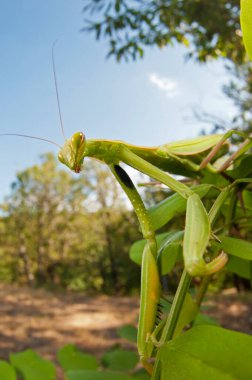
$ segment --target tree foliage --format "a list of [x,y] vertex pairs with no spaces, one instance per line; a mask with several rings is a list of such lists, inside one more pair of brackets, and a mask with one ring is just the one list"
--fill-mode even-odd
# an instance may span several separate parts
[[205,62],[210,58],[225,57],[237,63],[243,62],[245,55],[244,49],[242,44],[239,20],[239,0],[196,0],[101,0],[89,0],[84,7],[85,23],[84,30],[95,34],[96,39],[105,39],[109,41],[109,46],[108,56],[113,56],[119,61],[123,59],[136,59],[143,56],[145,48],[156,46],[160,48],[178,43],[189,47],[188,57],[192,57],[201,62]]
[[233,119],[232,119],[230,127],[233,129],[238,129],[248,131],[246,132],[251,133],[252,129],[252,114],[251,110],[252,100],[252,66],[250,62],[239,65],[228,65],[227,69],[231,75],[231,79],[229,83],[223,86],[223,90],[226,95],[231,99],[235,106],[237,111]]
[[68,172],[58,169],[56,160],[51,154],[42,155],[42,162],[19,173],[12,187],[11,193],[2,205],[3,215],[1,219],[0,234],[2,263],[0,267],[0,278],[12,281],[17,281],[23,283],[66,287],[72,289],[82,289],[100,291],[107,293],[129,291],[138,285],[139,270],[133,270],[134,265],[129,261],[128,252],[131,243],[138,235],[135,218],[119,194],[117,185],[106,168],[95,163],[89,163],[82,176],[74,177]]

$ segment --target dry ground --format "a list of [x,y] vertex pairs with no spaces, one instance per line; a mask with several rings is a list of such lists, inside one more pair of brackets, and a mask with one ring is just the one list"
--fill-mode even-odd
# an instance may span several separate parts
[[[126,324],[136,324],[138,311],[138,299],[134,297],[110,297],[104,296],[88,297],[77,294],[55,294],[44,291],[5,285],[0,285],[1,312],[0,323],[0,356],[7,359],[9,354],[20,351],[31,347],[46,358],[56,360],[55,354],[59,348],[68,343],[74,343],[82,349],[99,356],[107,349],[116,343],[123,343],[116,335],[117,328]],[[207,313],[219,320],[222,326],[246,332],[252,334],[252,310],[251,297],[247,294],[238,294],[233,290],[229,290],[218,296],[210,295],[206,301]],[[62,379],[60,371],[57,378]]]

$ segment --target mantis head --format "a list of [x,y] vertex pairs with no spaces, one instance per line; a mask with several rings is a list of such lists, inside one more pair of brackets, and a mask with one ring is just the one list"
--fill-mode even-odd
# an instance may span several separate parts
[[64,145],[61,149],[58,155],[58,158],[60,162],[64,164],[72,170],[77,173],[81,171],[84,158],[84,153],[86,144],[86,140],[84,134],[81,132],[75,132],[70,139],[66,141]]

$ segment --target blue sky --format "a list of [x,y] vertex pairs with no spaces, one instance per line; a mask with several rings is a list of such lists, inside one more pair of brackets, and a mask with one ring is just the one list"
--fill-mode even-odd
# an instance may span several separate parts
[[[169,48],[164,50],[150,49],[146,51],[145,58],[138,62],[117,64],[113,59],[106,60],[107,42],[95,42],[94,37],[80,32],[84,17],[81,11],[86,0],[56,0],[52,1],[14,0],[0,3],[0,45],[1,49],[0,72],[0,133],[9,132],[27,134],[44,137],[62,144],[64,139],[61,134],[52,72],[51,49],[54,40],[58,39],[55,54],[62,110],[66,135],[70,136],[73,132],[83,131],[87,138],[101,138],[121,140],[140,145],[157,145],[174,140],[197,136],[203,127],[211,128],[193,118],[193,109],[202,109],[228,120],[234,112],[233,106],[222,94],[221,87],[228,79],[222,63],[216,62],[201,66],[192,62],[185,63],[184,56],[185,51],[182,47]],[[44,142],[12,137],[0,137],[0,176],[1,180],[0,200],[8,193],[10,184],[15,178],[15,173],[38,162],[40,154],[47,151],[57,152],[57,148]]]

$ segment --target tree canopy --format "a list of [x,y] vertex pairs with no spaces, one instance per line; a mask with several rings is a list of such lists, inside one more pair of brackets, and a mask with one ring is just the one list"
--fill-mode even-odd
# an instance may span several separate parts
[[113,56],[119,61],[123,58],[127,60],[142,57],[147,46],[156,46],[160,48],[177,43],[181,43],[189,48],[187,56],[195,58],[198,62],[205,62],[210,58],[225,57],[237,63],[242,63],[245,57],[245,53],[241,37],[239,18],[239,0],[144,0],[88,0],[83,10],[85,17],[85,25],[83,30],[94,33],[97,39],[104,39],[109,41],[109,47],[108,56]]
[[32,166],[19,173],[13,184],[9,195],[1,206],[0,233],[1,250],[0,279],[4,281],[10,281],[34,285],[51,286],[57,286],[70,289],[100,291],[108,293],[126,292],[139,286],[139,271],[128,257],[129,246],[139,235],[136,218],[126,205],[119,192],[118,185],[109,172],[108,168],[94,162],[86,162],[86,170],[78,177],[72,175],[64,170],[58,168],[56,160],[52,154],[46,154],[41,157],[41,164]]

